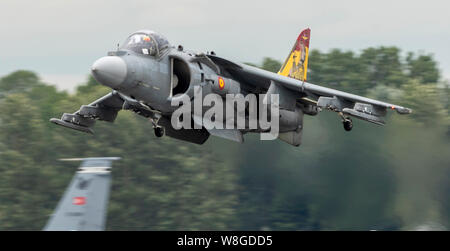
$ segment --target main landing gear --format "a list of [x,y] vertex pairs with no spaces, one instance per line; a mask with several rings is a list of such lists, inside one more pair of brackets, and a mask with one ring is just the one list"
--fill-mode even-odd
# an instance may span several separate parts
[[353,127],[352,119],[349,117],[344,116],[344,114],[343,113],[339,113],[340,117],[341,116],[343,124],[344,129],[347,131],[351,131]]

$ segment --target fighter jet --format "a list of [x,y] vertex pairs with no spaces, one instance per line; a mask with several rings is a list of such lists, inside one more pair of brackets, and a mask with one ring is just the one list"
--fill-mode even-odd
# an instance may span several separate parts
[[[151,120],[156,137],[167,136],[201,145],[212,135],[243,143],[243,134],[268,132],[267,128],[228,128],[221,129],[206,127],[212,120],[207,121],[201,118],[204,110],[199,115],[192,112],[192,118],[183,118],[196,125],[192,129],[174,127],[171,118],[178,106],[172,104],[178,104],[187,97],[192,100],[199,91],[202,97],[209,94],[216,94],[225,99],[226,95],[234,94],[267,96],[277,94],[279,98],[277,104],[279,111],[279,131],[278,138],[294,146],[300,146],[302,136],[304,114],[314,116],[323,110],[329,110],[337,113],[346,132],[353,128],[352,117],[380,125],[385,125],[383,118],[389,109],[401,114],[410,114],[411,109],[306,82],[311,29],[305,29],[298,36],[290,53],[277,74],[248,65],[235,62],[216,55],[214,52],[196,52],[185,50],[182,45],[172,46],[165,37],[155,31],[141,30],[131,34],[119,48],[94,62],[91,68],[92,75],[99,83],[113,89],[110,93],[81,108],[72,114],[64,113],[60,119],[52,118],[50,121],[56,124],[83,132],[92,133],[96,120],[113,122],[120,110],[130,110]],[[244,114],[244,118],[248,126],[249,116]],[[201,102],[202,109],[209,107]]]
[[110,169],[112,161],[121,159],[117,157],[100,157],[98,158],[85,158],[63,159],[61,161],[82,161],[80,168],[76,173],[51,217],[44,228],[44,231],[100,231],[104,230],[111,179]]

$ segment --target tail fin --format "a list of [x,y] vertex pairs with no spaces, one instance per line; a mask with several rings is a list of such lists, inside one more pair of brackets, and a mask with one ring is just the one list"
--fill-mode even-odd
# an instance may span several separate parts
[[300,80],[302,81],[306,81],[307,74],[308,58],[309,47],[310,35],[311,30],[309,28],[302,31],[298,37],[288,57],[279,71],[278,74]]
[[47,231],[99,231],[104,230],[109,193],[111,176],[109,170],[112,161],[121,158],[111,157],[108,158],[62,159],[68,161],[82,161],[81,167],[76,173],[50,219],[44,229]]

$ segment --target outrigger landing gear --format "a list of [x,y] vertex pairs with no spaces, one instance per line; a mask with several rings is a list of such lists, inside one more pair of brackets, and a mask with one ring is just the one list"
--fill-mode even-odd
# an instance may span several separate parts
[[341,116],[343,124],[344,129],[347,131],[351,131],[353,127],[352,119],[349,117],[344,116],[344,114],[343,113],[339,113],[340,117]]
[[352,121],[350,118],[347,118],[347,119],[343,121],[343,125],[345,130],[347,131],[351,131],[353,126]]

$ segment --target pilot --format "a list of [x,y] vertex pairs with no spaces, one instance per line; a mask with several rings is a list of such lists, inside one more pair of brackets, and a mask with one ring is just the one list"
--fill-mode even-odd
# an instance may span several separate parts
[[137,53],[147,55],[156,55],[157,52],[155,42],[149,35],[143,34],[135,34],[129,38],[128,42],[126,42],[125,48],[129,49]]
[[121,49],[124,49],[133,51],[136,53],[146,55],[155,56],[159,57],[163,55],[167,52],[170,45],[167,39],[163,36],[155,32],[148,30],[142,30],[135,33],[128,37]]
[[143,44],[142,53],[148,55],[148,54],[152,55],[156,54],[155,48],[154,48],[152,39],[149,36],[145,35],[143,37],[142,35]]

